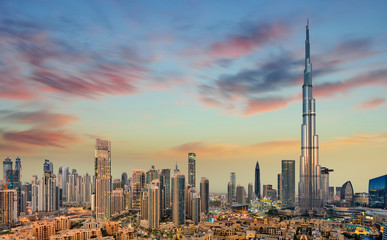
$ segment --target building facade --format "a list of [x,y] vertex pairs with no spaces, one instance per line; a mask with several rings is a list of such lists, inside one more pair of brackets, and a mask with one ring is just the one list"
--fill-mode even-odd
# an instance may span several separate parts
[[188,153],[188,185],[189,183],[192,187],[196,187],[196,154],[194,153]]
[[282,180],[282,203],[284,207],[294,207],[295,205],[295,161],[293,160],[282,160],[282,172],[281,176]]
[[111,153],[111,142],[107,140],[97,139],[95,149],[95,213],[97,219],[108,219],[111,215]]
[[309,27],[309,19],[306,26],[305,57],[304,83],[302,88],[303,102],[303,122],[301,126],[301,145],[300,168],[299,195],[299,205],[301,212],[316,211],[320,211],[322,207],[322,195],[320,185],[320,177],[321,171],[319,163],[319,147],[318,136],[316,133],[316,115],[315,100],[312,93],[312,66],[310,54]]

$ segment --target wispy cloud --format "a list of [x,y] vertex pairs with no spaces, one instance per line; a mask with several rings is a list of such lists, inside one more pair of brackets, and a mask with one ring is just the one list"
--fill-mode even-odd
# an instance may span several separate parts
[[386,103],[387,101],[385,98],[374,98],[360,103],[359,105],[358,103],[357,109],[364,110],[368,110],[376,108]]

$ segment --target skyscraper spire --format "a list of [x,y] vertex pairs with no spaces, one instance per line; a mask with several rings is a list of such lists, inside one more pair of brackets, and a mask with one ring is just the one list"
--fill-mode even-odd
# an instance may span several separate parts
[[312,94],[312,64],[310,58],[309,22],[307,18],[305,48],[305,59],[304,82],[302,87],[303,99],[303,123],[301,127],[301,145],[300,168],[299,197],[299,206],[303,212],[314,211],[318,211],[322,206],[322,193],[320,187],[320,179],[321,171],[319,163],[319,152],[318,135],[316,135],[316,121],[315,100]]

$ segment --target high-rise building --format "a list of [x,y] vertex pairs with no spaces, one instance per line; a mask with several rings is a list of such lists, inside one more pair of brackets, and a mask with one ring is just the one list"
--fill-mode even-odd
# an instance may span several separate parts
[[45,159],[45,161],[43,165],[43,172],[48,172],[48,170],[51,174],[52,175],[54,174],[53,167],[53,163],[51,162],[49,161],[51,160]]
[[242,204],[246,204],[246,192],[244,187],[238,184],[238,186],[236,188],[236,197],[237,203]]
[[295,205],[295,161],[293,160],[282,160],[282,172],[281,176],[282,180],[282,205],[285,207],[294,207]]
[[333,172],[333,169],[329,169],[325,167],[321,167],[321,182],[320,184],[322,192],[322,197],[323,205],[324,205],[328,202],[330,198],[329,191],[329,172]]
[[146,183],[149,184],[155,179],[158,179],[159,177],[159,171],[154,167],[156,166],[152,165],[150,170],[146,173],[146,179],[147,177]]
[[128,184],[128,176],[126,172],[123,172],[121,175],[121,180],[125,188],[126,188],[126,187]]
[[277,188],[278,192],[277,199],[282,201],[282,175],[281,173],[277,175]]
[[188,184],[189,184],[193,187],[197,186],[196,185],[196,154],[194,153],[188,153]]
[[21,188],[21,168],[22,170],[21,163],[21,159],[18,157],[17,156],[15,163],[15,168],[13,170],[13,188],[20,190]]
[[277,190],[273,189],[271,189],[267,191],[267,198],[273,201],[276,201],[277,199]]
[[263,193],[262,197],[265,198],[269,197],[268,196],[268,190],[271,190],[272,189],[272,185],[268,184],[264,185],[263,186]]
[[143,220],[148,220],[148,212],[149,214],[148,205],[149,203],[148,188],[143,188],[141,192],[141,198],[140,215],[140,219]]
[[112,214],[119,213],[124,210],[124,190],[121,188],[116,188],[116,189],[112,191],[111,198],[111,212]]
[[353,187],[351,181],[348,181],[343,184],[341,189],[340,200],[343,201],[350,202],[352,206],[354,203],[354,192]]
[[148,192],[148,217],[149,227],[152,228],[157,228],[159,227],[160,217],[160,190],[158,186],[153,183],[149,185]]
[[329,196],[328,200],[331,201],[333,199],[334,195],[334,187],[329,187]]
[[171,203],[170,181],[170,169],[163,169],[161,170],[160,179],[160,196],[161,200],[160,202],[161,208],[160,206],[161,212],[162,213],[163,213],[165,209],[170,209]]
[[197,191],[196,192],[196,188],[192,187],[188,189],[188,194],[186,203],[187,209],[186,218],[188,219],[192,219],[193,215],[192,217],[192,207],[193,201],[192,203],[194,195],[196,195]]
[[174,174],[181,172],[180,171],[178,167],[177,163],[176,161],[176,165],[174,170]]
[[189,218],[190,217],[189,212],[190,205],[189,198],[190,192],[189,190],[193,187],[190,184],[186,183],[185,186],[185,195],[184,199],[185,205],[185,210],[186,218]]
[[233,201],[232,190],[232,183],[230,182],[228,182],[227,189],[227,200],[228,204],[229,204],[231,205]]
[[302,212],[315,211],[319,211],[322,207],[322,197],[320,185],[320,177],[321,171],[319,163],[319,155],[318,148],[319,150],[318,136],[316,133],[316,117],[315,100],[312,94],[312,65],[310,55],[309,26],[309,19],[306,26],[305,57],[305,63],[303,91],[303,123],[301,127],[301,145],[300,168],[299,197],[299,207]]
[[55,175],[51,175],[51,170],[48,169],[44,174],[44,176],[40,182],[39,181],[38,196],[38,211],[43,212],[49,212],[57,210],[57,202],[56,195],[57,197],[56,183],[56,179]]
[[194,193],[192,197],[192,201],[191,206],[192,204],[192,209],[191,213],[192,217],[191,217],[194,224],[196,224],[200,222],[201,220],[201,213],[200,206],[201,202],[200,199],[200,195],[198,193]]
[[11,223],[17,222],[18,220],[18,208],[17,191],[13,189],[10,189],[6,190],[0,190],[0,223],[1,225]]
[[111,214],[111,161],[111,142],[107,140],[97,139],[95,149],[95,198],[95,213],[97,219],[106,219],[110,218]]
[[206,215],[209,211],[209,182],[208,178],[206,178],[202,177],[200,184],[200,189],[201,207],[201,212],[204,212]]
[[185,175],[182,173],[177,173],[173,175],[172,186],[172,216],[173,222],[176,226],[181,225],[185,223],[185,208],[184,197],[185,179]]
[[13,165],[12,161],[8,156],[3,162],[3,175],[4,183],[7,183],[8,187],[8,189],[12,189],[13,187],[13,170],[12,165]]
[[248,200],[249,204],[252,200],[254,200],[253,194],[254,196],[255,194],[253,191],[253,185],[251,181],[248,185]]
[[381,208],[386,209],[387,207],[387,175],[382,175],[384,176],[377,177],[369,180],[369,207],[376,208]]
[[67,202],[67,185],[69,178],[69,167],[67,166],[62,166],[60,167],[62,172],[61,175],[62,179],[61,181],[61,185],[63,197],[63,202]]
[[145,185],[146,179],[146,171],[142,169],[133,169],[132,172],[132,208],[135,209],[141,209],[141,192],[144,187],[145,189],[146,183]]
[[233,200],[236,199],[236,176],[235,172],[231,172],[230,175],[230,181],[232,184],[232,196]]
[[262,198],[261,197],[261,191],[260,174],[260,169],[258,161],[256,162],[255,173],[255,194],[258,199]]

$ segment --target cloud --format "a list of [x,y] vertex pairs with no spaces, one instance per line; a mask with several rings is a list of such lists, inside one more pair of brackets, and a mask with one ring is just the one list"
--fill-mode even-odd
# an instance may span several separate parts
[[53,113],[47,110],[33,111],[24,111],[0,110],[0,118],[3,122],[14,123],[18,123],[26,125],[27,130],[12,130],[4,129],[0,131],[2,139],[5,143],[3,148],[12,151],[16,149],[23,149],[23,151],[28,151],[35,150],[36,146],[66,148],[70,144],[78,142],[80,139],[77,134],[73,133],[67,129],[67,126],[77,120],[79,119],[75,116],[67,114]]
[[233,156],[237,154],[239,156],[245,156],[250,155],[261,156],[274,155],[280,151],[293,151],[293,149],[298,149],[300,146],[300,141],[297,139],[281,139],[277,140],[258,143],[250,145],[226,144],[211,144],[206,141],[191,142],[176,146],[166,150],[157,152],[155,154],[162,157],[178,157],[187,154],[187,152],[194,152],[199,153],[201,157],[214,157]]
[[357,106],[358,109],[363,110],[368,110],[376,108],[386,103],[387,101],[385,98],[374,98],[369,100],[368,100],[361,103]]
[[20,131],[11,131],[3,133],[3,138],[8,141],[30,145],[45,146],[50,146],[62,148],[65,148],[67,144],[74,143],[78,141],[77,137],[71,134],[66,133],[62,131],[53,131],[37,129],[30,129],[32,130]]
[[76,121],[78,117],[68,114],[52,113],[46,110],[40,111],[32,111],[28,112],[24,111],[18,111],[0,110],[0,119],[11,122],[22,123],[39,127],[44,128],[55,128],[62,127]]
[[257,114],[266,112],[273,111],[287,107],[288,103],[292,100],[291,99],[277,98],[263,98],[261,99],[249,99],[245,110],[242,116],[249,116]]
[[369,146],[384,146],[387,140],[387,132],[382,132],[378,133],[355,133],[351,136],[347,137],[334,137],[332,141],[321,142],[322,148],[329,150],[330,149],[334,149],[346,147],[351,146],[356,146],[361,145],[362,147]]
[[276,40],[281,39],[288,35],[287,25],[282,22],[266,23],[262,23],[264,22],[256,24],[246,24],[242,26],[243,30],[240,32],[231,34],[222,40],[211,44],[207,52],[208,56],[216,58],[238,58],[242,56],[248,55],[257,49],[261,48],[271,43]]
[[357,76],[347,79],[349,80],[342,81],[330,82],[318,85],[315,86],[314,91],[314,95],[318,97],[325,97],[344,93],[355,88],[367,86],[387,86],[387,70],[383,69],[384,70],[377,70],[373,71]]

